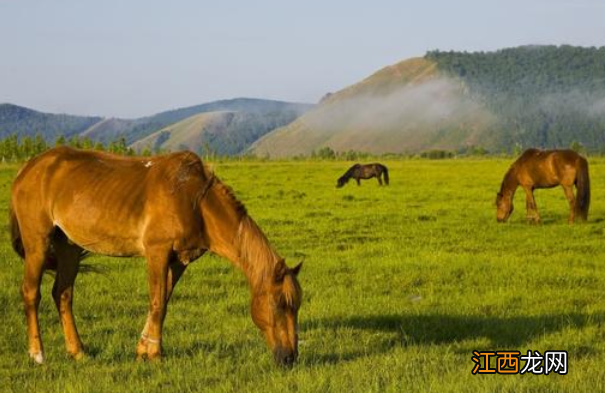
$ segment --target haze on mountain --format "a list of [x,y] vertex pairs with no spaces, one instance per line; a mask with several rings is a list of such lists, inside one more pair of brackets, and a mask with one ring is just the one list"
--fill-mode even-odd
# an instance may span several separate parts
[[436,149],[462,152],[479,147],[494,152],[506,152],[530,146],[546,148],[565,147],[577,142],[590,151],[605,151],[605,48],[587,48],[568,46],[526,46],[495,51],[474,53],[431,51],[421,58],[412,58],[384,68],[358,83],[326,96],[319,105],[290,124],[268,133],[250,147],[250,152],[262,156],[278,157],[310,154],[325,146],[339,152],[352,150],[374,153],[413,153]]

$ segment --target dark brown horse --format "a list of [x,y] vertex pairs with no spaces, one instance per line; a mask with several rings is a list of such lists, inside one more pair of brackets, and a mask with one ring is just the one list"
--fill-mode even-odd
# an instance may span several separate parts
[[162,327],[168,302],[175,286],[188,265],[208,251],[228,259],[245,273],[252,291],[251,311],[253,320],[263,333],[276,361],[285,365],[293,365],[298,355],[297,316],[301,301],[301,289],[296,278],[301,266],[290,269],[270,245],[265,236],[228,187],[205,168],[198,156],[188,151],[150,158],[122,157],[109,154],[61,147],[49,151],[32,159],[22,168],[12,186],[10,221],[13,248],[25,261],[22,294],[25,306],[30,357],[40,364],[44,361],[43,349],[38,319],[41,277],[45,269],[57,270],[52,293],[62,324],[68,353],[76,359],[83,357],[83,348],[72,313],[73,288],[82,255],[86,252],[125,257],[142,256],[147,259],[150,305],[146,322],[136,348],[137,358],[155,359],[161,356]]
[[[496,199],[497,213],[497,221],[506,222],[513,210],[513,200],[516,189],[521,186],[526,194],[527,219],[531,222],[539,223],[540,219],[533,194],[534,190],[540,188],[550,188],[560,185],[562,186],[570,207],[569,223],[573,223],[576,217],[583,221],[587,219],[590,201],[590,189],[589,172],[587,160],[572,150],[548,150],[528,149],[513,163],[505,176]],[[574,184],[577,190],[577,196],[574,196],[573,188]]]
[[383,183],[381,176],[383,176],[385,184],[389,186],[389,176],[387,167],[378,163],[366,164],[364,165],[357,163],[347,170],[344,175],[339,178],[337,182],[337,187],[341,188],[352,178],[356,180],[358,187],[360,184],[360,179],[369,179],[375,176],[381,186]]

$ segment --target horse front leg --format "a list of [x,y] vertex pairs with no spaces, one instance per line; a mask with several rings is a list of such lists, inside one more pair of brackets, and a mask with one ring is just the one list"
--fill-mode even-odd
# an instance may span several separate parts
[[[181,263],[176,261],[169,264],[169,268],[167,274],[165,303],[164,312],[161,320],[162,325],[166,315],[169,301],[175,287],[185,270],[187,265]],[[151,323],[152,315],[151,311],[149,311],[147,317],[146,322],[137,345],[136,350],[137,359],[141,360],[148,356],[148,344],[150,343],[149,334],[150,336],[149,329]]]
[[57,260],[57,272],[54,285],[52,290],[52,294],[61,322],[64,332],[66,350],[74,359],[78,360],[84,358],[83,346],[75,324],[72,308],[74,282],[78,273],[79,265],[82,251],[79,247],[70,245],[65,241],[62,241],[53,243]]
[[137,344],[137,358],[146,355],[149,360],[160,359],[161,355],[162,327],[166,304],[167,282],[169,259],[169,251],[158,249],[153,250],[148,250],[147,255],[149,294],[150,303],[147,321],[144,330],[148,333],[142,338],[146,347],[142,351]]
[[526,200],[527,220],[532,223],[539,224],[540,222],[540,218],[535,200],[533,193],[533,187],[523,187],[526,194]]
[[566,186],[562,185],[564,192],[569,204],[570,210],[568,221],[569,224],[573,224],[575,220],[576,200],[575,196],[573,192],[573,187],[571,186]]

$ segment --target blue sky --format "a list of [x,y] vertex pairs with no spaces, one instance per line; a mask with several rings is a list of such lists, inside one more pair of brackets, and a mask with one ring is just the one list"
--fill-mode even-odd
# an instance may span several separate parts
[[373,1],[309,0],[296,2],[281,0],[229,1],[77,0],[34,1],[30,0],[0,0],[0,102],[9,102],[49,112],[125,117],[134,117],[215,100],[242,96],[307,102],[315,102],[327,92],[338,90],[367,76],[382,67],[433,49],[477,51],[529,44],[566,44],[588,46],[605,46],[605,0],[543,0]]

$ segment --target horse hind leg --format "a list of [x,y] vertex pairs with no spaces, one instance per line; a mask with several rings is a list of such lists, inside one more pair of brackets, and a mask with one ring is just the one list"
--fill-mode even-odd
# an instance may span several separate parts
[[46,261],[49,251],[49,234],[41,232],[28,231],[26,227],[21,229],[22,236],[25,255],[24,275],[21,290],[23,300],[27,326],[28,348],[28,354],[36,363],[40,364],[44,363],[44,354],[39,323],[38,311],[41,298],[40,287]]
[[567,200],[569,204],[570,210],[568,221],[571,224],[573,224],[575,220],[576,203],[576,199],[573,192],[573,187],[571,186],[562,186]]
[[78,271],[83,249],[79,247],[68,243],[67,239],[62,232],[58,232],[55,236],[52,244],[57,262],[57,271],[54,284],[52,291],[52,295],[60,318],[64,333],[66,350],[74,359],[78,360],[84,357],[83,346],[77,330],[72,310],[73,294],[73,287]]
[[382,187],[383,183],[380,175],[378,175],[376,176],[380,187],[381,185]]

